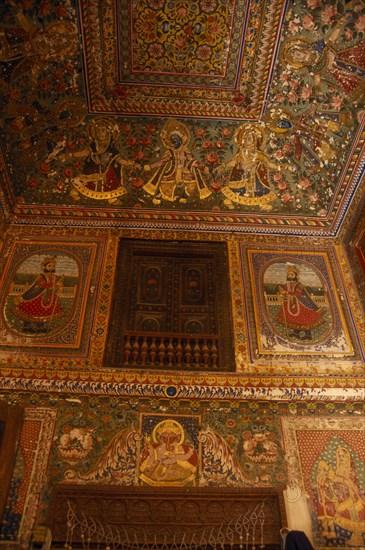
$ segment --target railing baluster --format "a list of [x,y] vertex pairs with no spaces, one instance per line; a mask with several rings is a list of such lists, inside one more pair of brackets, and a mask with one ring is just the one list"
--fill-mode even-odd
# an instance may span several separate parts
[[196,367],[199,367],[200,363],[201,355],[201,350],[199,344],[199,343],[196,339],[194,347],[194,362]]
[[124,347],[124,361],[127,365],[129,362],[129,360],[131,352],[131,347],[130,336],[127,336],[127,340]]
[[178,339],[176,349],[176,355],[177,363],[177,367],[180,368],[181,366],[183,354],[183,350],[180,337]]
[[164,366],[173,369],[188,369],[193,367],[195,369],[213,370],[218,368],[218,341],[216,336],[207,337],[190,335],[173,336],[165,335],[160,336],[143,334],[133,334],[129,333],[124,339],[123,359],[126,366],[130,365],[144,367],[148,366],[152,368]]
[[170,336],[167,348],[167,355],[168,363],[168,367],[172,367],[173,366],[174,350],[172,339]]
[[156,339],[153,336],[150,348],[150,363],[153,368],[155,365],[155,361],[157,353]]
[[162,366],[164,365],[165,355],[166,354],[165,349],[165,345],[163,341],[162,339],[158,347],[158,355],[160,366]]
[[147,336],[145,336],[144,335],[143,340],[141,347],[141,362],[142,366],[145,366],[147,357],[148,346],[147,341]]

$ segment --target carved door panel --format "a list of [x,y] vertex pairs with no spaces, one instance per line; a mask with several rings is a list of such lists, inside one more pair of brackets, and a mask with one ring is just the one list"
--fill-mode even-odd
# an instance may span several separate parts
[[135,256],[133,263],[131,277],[135,284],[131,288],[128,306],[127,329],[150,333],[157,332],[161,333],[204,334],[215,335],[217,323],[214,302],[214,284],[211,260],[197,258],[193,262],[186,259],[169,255],[169,257],[157,257]]

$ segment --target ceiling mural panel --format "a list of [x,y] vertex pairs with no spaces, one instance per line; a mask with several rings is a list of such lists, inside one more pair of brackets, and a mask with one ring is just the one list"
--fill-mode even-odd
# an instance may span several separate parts
[[90,112],[158,115],[239,119],[245,118],[256,119],[263,110],[265,97],[271,75],[285,4],[282,0],[252,2],[232,0],[203,0],[188,2],[180,0],[171,2],[165,0],[137,2],[80,2],[87,79],[86,82]]
[[137,226],[186,227],[196,222],[211,230],[233,228],[238,231],[336,235],[362,179],[364,167],[364,3],[360,0],[349,2],[267,2],[204,0],[194,2],[155,0],[131,2],[53,0],[45,2],[3,2],[1,8],[0,97],[3,115],[1,123],[3,210],[15,220],[49,223],[118,223]]

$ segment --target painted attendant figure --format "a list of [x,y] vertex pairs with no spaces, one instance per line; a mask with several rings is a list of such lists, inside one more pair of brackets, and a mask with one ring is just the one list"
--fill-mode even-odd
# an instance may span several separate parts
[[45,257],[42,266],[43,272],[39,274],[29,288],[21,295],[15,299],[15,305],[13,313],[23,321],[23,329],[24,333],[39,334],[50,332],[54,320],[64,316],[64,312],[59,300],[59,293],[63,286],[63,275],[57,276],[55,272],[56,266],[56,256]]
[[90,143],[87,147],[80,151],[70,152],[65,155],[60,155],[59,158],[69,159],[70,158],[85,159],[84,165],[82,173],[72,179],[72,183],[75,189],[71,190],[71,196],[77,200],[79,197],[79,193],[93,199],[100,200],[107,200],[111,203],[115,202],[117,198],[127,194],[127,189],[125,185],[126,176],[124,171],[141,168],[136,162],[122,158],[117,148],[116,142],[119,135],[119,127],[111,119],[100,117],[90,122],[88,128],[89,139]]
[[314,302],[305,286],[299,280],[299,269],[293,265],[288,265],[287,272],[287,281],[285,285],[279,285],[278,289],[279,297],[282,302],[282,306],[277,316],[277,320],[286,330],[287,336],[303,340],[312,340],[312,331],[324,324],[323,313],[319,307]]

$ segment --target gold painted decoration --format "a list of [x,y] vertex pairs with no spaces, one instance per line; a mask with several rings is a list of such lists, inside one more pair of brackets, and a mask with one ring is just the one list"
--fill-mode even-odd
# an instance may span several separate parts
[[354,349],[338,292],[334,276],[327,252],[292,251],[258,249],[247,251],[250,271],[258,353],[267,355],[322,356],[339,356],[351,358],[354,354]]
[[115,144],[119,134],[119,129],[117,124],[113,121],[105,117],[100,117],[90,122],[88,128],[88,134],[90,142],[88,146],[82,150],[69,153],[65,157],[81,158],[85,159],[82,173],[71,179],[74,188],[71,192],[71,196],[77,200],[79,193],[91,198],[99,200],[108,200],[112,202],[127,193],[124,177],[124,170],[138,167],[135,162],[122,158]]
[[199,460],[198,433],[198,417],[168,417],[143,415],[141,419],[142,425],[142,435],[141,450],[139,459],[138,478],[140,484],[158,487],[167,486],[179,487],[188,486],[196,486],[198,482]]
[[0,346],[10,347],[21,347],[78,348],[81,342],[83,325],[85,321],[85,313],[88,297],[87,293],[94,267],[97,245],[85,242],[81,243],[36,241],[28,242],[19,240],[13,243],[2,278],[0,301],[1,306],[0,329]]
[[209,170],[202,165],[189,149],[190,133],[186,125],[178,121],[172,119],[168,119],[160,134],[162,142],[165,144],[166,150],[161,159],[154,162],[150,165],[144,165],[144,170],[149,173],[153,170],[153,175],[143,187],[144,191],[153,196],[153,204],[160,204],[162,199],[172,203],[176,201],[182,203],[186,203],[188,198],[196,196],[200,199],[205,199],[211,195],[203,174]]

